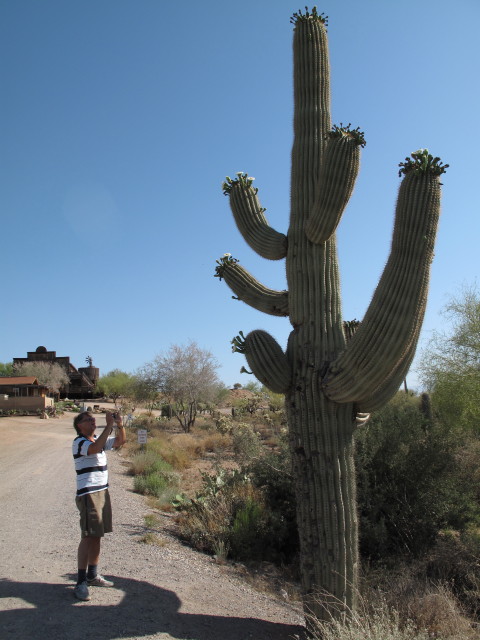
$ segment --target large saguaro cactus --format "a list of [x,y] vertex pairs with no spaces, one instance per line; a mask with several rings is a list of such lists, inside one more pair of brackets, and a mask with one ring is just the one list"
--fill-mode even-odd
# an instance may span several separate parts
[[288,291],[274,291],[261,284],[227,253],[217,263],[216,275],[226,281],[237,298],[266,313],[289,318],[293,327],[285,353],[271,335],[259,329],[233,340],[235,349],[245,354],[250,369],[270,390],[285,394],[297,501],[297,514],[301,551],[301,576],[306,608],[322,619],[347,615],[355,606],[358,561],[357,542],[358,533],[353,448],[353,432],[366,414],[382,406],[398,389],[413,359],[425,309],[429,274],[440,207],[440,176],[447,167],[422,148],[398,166],[403,177],[399,191],[390,257],[362,323],[346,323],[342,320],[335,231],[354,186],[359,167],[360,148],[365,144],[362,131],[346,126],[331,126],[330,113],[329,67],[325,17],[314,10],[294,14],[294,140],[292,154],[290,227],[287,236],[270,228],[249,174],[241,173],[226,179],[223,188],[230,201],[235,221],[246,242],[261,256],[274,260],[286,258]]

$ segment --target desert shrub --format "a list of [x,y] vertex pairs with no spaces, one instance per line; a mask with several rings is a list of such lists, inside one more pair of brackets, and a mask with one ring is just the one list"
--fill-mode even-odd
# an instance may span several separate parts
[[[398,561],[395,566],[384,567],[378,564],[368,567],[362,578],[362,595],[359,599],[361,604],[359,615],[365,619],[370,618],[378,611],[395,611],[399,621],[399,626],[403,630],[406,625],[412,629],[412,638],[420,630],[427,632],[429,638],[439,638],[443,640],[478,640],[479,634],[465,615],[466,609],[455,593],[450,582],[431,576],[430,553],[427,557],[415,560]],[[442,562],[443,552],[438,555],[439,567]],[[447,560],[447,564],[451,566],[457,562]]]
[[383,559],[400,554],[421,554],[433,545],[438,534],[444,528],[464,529],[468,523],[477,520],[479,513],[474,488],[465,471],[465,464],[458,457],[462,444],[457,435],[437,421],[429,419],[419,411],[419,400],[402,393],[392,402],[372,417],[371,421],[358,432],[356,440],[357,449],[358,495],[360,519],[360,544],[362,554],[374,560]]
[[238,414],[249,413],[247,414],[253,415],[261,406],[265,401],[262,395],[258,393],[254,393],[253,395],[244,397],[238,399],[234,402],[234,406]]
[[227,434],[231,433],[232,429],[232,420],[228,416],[219,413],[215,413],[213,417],[216,430],[222,434]]
[[132,457],[131,464],[131,472],[135,475],[149,474],[155,472],[162,473],[167,475],[173,471],[173,466],[154,450],[152,449],[147,449],[137,453]]
[[444,531],[438,537],[434,546],[422,561],[423,572],[429,579],[437,584],[447,585],[466,611],[477,619],[480,614],[480,532],[476,527],[462,532],[452,531]]
[[134,417],[132,421],[130,427],[138,429],[144,429],[151,430],[159,424],[155,416],[146,413],[142,413]]
[[[237,515],[245,508],[246,504],[255,501],[255,491],[247,477],[236,470],[219,469],[216,474],[202,473],[203,484],[201,489],[191,501],[182,504],[182,512],[178,519],[179,530],[182,537],[195,547],[199,549],[214,554],[221,546],[224,551],[231,548],[231,540],[233,528]],[[243,551],[241,540],[247,535],[241,526],[242,516],[237,522],[237,550]]]
[[162,472],[155,471],[144,475],[139,475],[134,477],[134,491],[146,495],[150,495],[160,499],[167,500],[172,499],[177,490],[178,484],[178,477],[176,477],[172,474],[166,474]]
[[291,466],[290,454],[286,438],[281,438],[277,451],[266,453],[263,457],[250,461],[244,468],[253,485],[261,490],[265,508],[266,526],[270,536],[269,551],[268,555],[271,560],[282,563],[292,563],[298,554],[299,544],[296,520],[296,501]]
[[172,418],[174,414],[173,409],[171,404],[165,403],[163,404],[162,404],[160,408],[162,418],[163,417]]
[[196,501],[191,501],[188,506],[184,506],[182,513],[177,519],[178,529],[180,536],[195,548],[205,552],[215,554],[220,544],[227,548],[226,540],[229,522],[230,522],[230,505],[224,496],[219,496],[209,508],[204,504]]
[[152,467],[159,458],[158,454],[156,452],[149,450],[142,450],[133,455],[130,462],[130,473],[133,475],[139,475],[148,473]]
[[228,533],[228,547],[232,556],[236,558],[249,560],[263,555],[262,550],[263,545],[262,540],[267,524],[262,503],[259,501],[260,496],[251,495],[237,510]]
[[191,465],[193,457],[191,449],[180,447],[182,446],[177,446],[175,441],[163,435],[159,436],[151,439],[148,443],[146,449],[160,457],[168,463],[173,468],[177,470],[182,470],[187,468]]
[[228,449],[232,446],[232,440],[230,436],[226,434],[216,433],[209,433],[202,438],[202,442],[203,452],[215,453],[219,453],[224,451]]
[[150,495],[168,501],[173,498],[178,489],[180,479],[178,473],[173,470],[172,465],[163,458],[158,452],[153,449],[146,449],[136,453],[132,458],[130,467],[131,473],[135,475],[134,482],[134,491],[146,495]]
[[260,456],[262,452],[262,445],[259,438],[252,425],[249,424],[243,423],[235,423],[232,427],[231,433],[232,435],[234,453],[237,460],[240,464],[244,464],[247,461]]
[[231,558],[241,560],[257,560],[284,563],[292,560],[298,550],[298,540],[294,518],[286,518],[284,513],[272,510],[272,505],[278,506],[280,499],[276,504],[270,492],[266,488],[266,483],[259,482],[244,471],[229,471],[222,469],[216,474],[202,474],[203,486],[192,501],[181,501],[180,508],[179,526],[182,536],[194,546],[202,550],[217,554],[220,541],[224,552],[226,548]]
[[283,394],[279,394],[269,391],[267,393],[268,406],[270,411],[275,413],[280,412],[284,409],[285,403],[285,398]]

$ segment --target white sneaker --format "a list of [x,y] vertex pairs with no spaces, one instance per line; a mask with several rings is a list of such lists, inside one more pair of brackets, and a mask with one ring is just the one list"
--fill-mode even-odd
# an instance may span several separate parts
[[87,585],[90,586],[109,587],[113,587],[114,583],[104,578],[102,575],[98,574],[95,578],[91,579],[87,579]]

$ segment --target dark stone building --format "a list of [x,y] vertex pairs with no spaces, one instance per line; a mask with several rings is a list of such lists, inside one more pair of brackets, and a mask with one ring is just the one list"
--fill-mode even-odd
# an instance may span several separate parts
[[69,378],[69,384],[64,386],[60,391],[60,398],[81,399],[94,398],[96,395],[96,387],[99,377],[99,369],[93,366],[92,359],[88,356],[87,361],[89,366],[76,368],[70,361],[70,357],[57,357],[56,351],[48,351],[44,346],[40,346],[33,352],[27,352],[27,357],[13,358],[14,365],[26,362],[41,362],[56,363],[64,368]]

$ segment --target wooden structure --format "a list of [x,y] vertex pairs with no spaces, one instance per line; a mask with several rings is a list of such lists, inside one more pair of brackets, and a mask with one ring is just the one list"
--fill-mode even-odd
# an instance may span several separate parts
[[26,362],[41,362],[56,363],[64,368],[69,378],[69,383],[60,389],[60,397],[74,399],[86,399],[95,397],[96,384],[99,378],[99,368],[92,366],[92,360],[89,356],[87,359],[89,366],[77,368],[70,362],[70,358],[65,356],[61,357],[57,356],[55,351],[48,351],[44,346],[40,346],[33,352],[27,352],[27,357],[12,358],[14,365]]
[[47,397],[48,388],[38,382],[38,378],[31,376],[19,376],[17,377],[0,377],[0,410],[4,411],[13,410],[33,412],[40,410],[44,410],[46,407],[53,406],[54,402],[52,398]]

